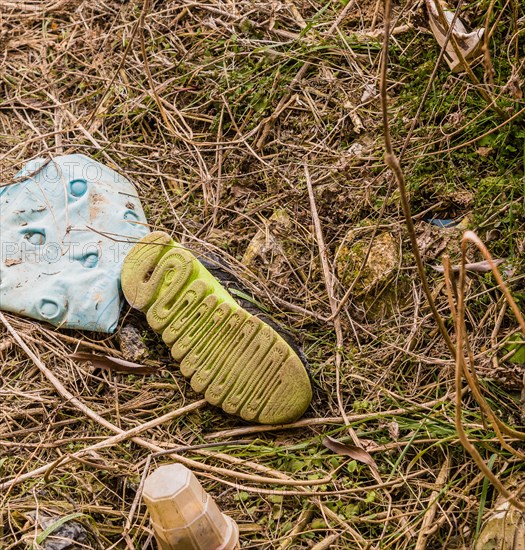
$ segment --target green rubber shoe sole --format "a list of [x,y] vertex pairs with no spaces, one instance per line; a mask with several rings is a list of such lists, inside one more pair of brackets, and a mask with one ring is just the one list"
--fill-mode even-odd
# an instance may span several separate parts
[[295,352],[276,331],[260,319],[245,311],[195,257],[192,253],[176,243],[165,232],[154,232],[141,239],[128,254],[123,265],[121,281],[124,294],[131,306],[146,313],[148,323],[156,332],[161,333],[164,341],[170,347],[173,358],[179,362],[182,374],[191,379],[192,388],[203,395],[210,404],[221,406],[225,412],[238,415],[246,420],[269,424],[279,424],[294,421],[303,414],[311,401],[312,393],[309,377],[302,362]]

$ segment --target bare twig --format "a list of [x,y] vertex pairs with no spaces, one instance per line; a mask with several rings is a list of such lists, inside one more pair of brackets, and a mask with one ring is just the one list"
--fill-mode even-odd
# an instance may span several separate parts
[[429,536],[434,529],[434,520],[438,507],[440,494],[445,484],[446,479],[449,476],[450,460],[448,456],[444,460],[436,480],[436,489],[431,494],[429,500],[430,505],[427,510],[423,518],[419,532],[418,538],[416,544],[415,550],[425,550],[427,546],[427,541]]
[[441,334],[445,341],[450,352],[455,356],[455,348],[449,335],[442,318],[436,307],[427,279],[416,236],[404,175],[399,162],[393,150],[389,127],[387,92],[387,80],[388,52],[391,12],[391,0],[385,0],[385,28],[382,54],[380,88],[380,93],[383,118],[383,127],[385,146],[385,162],[393,172],[397,181],[407,229],[409,236],[414,257],[422,286],[433,316]]
[[[515,314],[524,335],[525,335],[525,322],[520,312],[485,246],[473,232],[467,231],[462,240],[462,267],[460,274],[456,332],[457,332],[456,374],[455,379],[456,392],[455,407],[455,425],[461,443],[472,457],[480,469],[502,496],[519,509],[525,512],[525,503],[519,501],[501,482],[487,466],[476,448],[468,439],[463,427],[461,395],[457,393],[461,388],[462,377],[465,375],[477,401],[490,420],[498,438],[504,447],[516,454],[516,451],[503,441],[501,431],[506,432],[510,435],[525,440],[525,434],[505,426],[500,422],[482,396],[478,384],[468,366],[464,356],[464,347],[466,343],[465,311],[464,298],[465,274],[465,264],[466,248],[469,241],[475,243],[482,252],[487,260],[491,265],[493,272],[504,295]],[[470,356],[469,363],[473,362]]]

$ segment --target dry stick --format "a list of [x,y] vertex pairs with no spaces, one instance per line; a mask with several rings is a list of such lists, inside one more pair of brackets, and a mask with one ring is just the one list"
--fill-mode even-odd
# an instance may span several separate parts
[[438,507],[439,497],[449,473],[450,460],[448,456],[444,460],[436,481],[436,489],[431,493],[429,501],[430,502],[430,506],[424,514],[416,544],[415,550],[425,550],[427,545],[427,540],[432,531],[434,520]]
[[420,116],[437,74],[438,69],[446,51],[446,48],[449,42],[451,36],[463,2],[463,0],[460,0],[456,6],[452,20],[450,23],[446,36],[431,74],[425,90],[419,104],[418,109],[413,119],[399,155],[399,161],[401,161],[418,122]]
[[131,507],[128,515],[126,521],[122,534],[123,537],[126,538],[131,529],[134,515],[136,510],[138,507],[142,496],[143,490],[145,483],[149,470],[152,458],[151,454],[147,457],[146,461],[141,478],[141,480],[138,487]]
[[[461,388],[462,377],[468,369],[464,357],[464,352],[463,347],[466,334],[466,329],[464,317],[465,310],[464,301],[464,288],[466,273],[464,266],[465,262],[467,238],[462,238],[462,268],[460,271],[459,295],[458,299],[457,316],[458,320],[456,329],[457,337],[456,365],[455,382],[456,391],[455,408],[455,425],[460,441],[463,446],[471,456],[479,468],[504,498],[521,511],[525,511],[525,504],[517,500],[491,471],[485,463],[483,459],[475,447],[468,439],[462,424],[462,403],[460,394],[458,392]],[[473,232],[467,232],[465,235]]]
[[[118,434],[126,433],[125,431],[119,428],[96,413],[75,397],[67,390],[55,376],[31,350],[1,312],[0,313],[0,321],[2,321],[15,340],[28,355],[39,369],[53,385],[59,393],[66,401],[97,422],[108,429]],[[223,476],[227,476],[263,484],[274,484],[294,486],[306,486],[326,484],[329,480],[326,478],[322,480],[285,480],[241,473],[223,468],[210,466],[188,458],[175,454],[171,454],[172,458],[189,467],[211,472]],[[158,445],[142,438],[135,436],[130,439],[141,446],[155,452],[161,452],[165,450]],[[10,484],[16,483],[16,480],[11,480]]]
[[[205,439],[233,437],[262,433],[266,432],[301,428],[311,426],[334,424],[341,424],[345,419],[341,416],[336,417],[329,417],[307,418],[290,424],[250,426],[225,430],[207,435]],[[397,416],[416,412],[421,409],[427,410],[437,405],[450,401],[452,395],[448,394],[446,396],[411,407],[394,409],[367,414],[361,414],[346,416],[349,422],[372,421],[387,416]]]
[[406,224],[410,239],[412,250],[423,289],[434,318],[451,354],[455,356],[456,350],[444,324],[443,320],[436,307],[426,276],[418,245],[404,177],[400,164],[393,150],[389,127],[387,95],[387,79],[388,51],[391,15],[391,0],[385,0],[385,23],[380,84],[380,93],[383,121],[383,127],[385,146],[385,162],[393,172],[397,181]]
[[[409,446],[414,447],[421,445],[432,445],[438,443],[448,442],[451,446],[459,443],[459,439],[448,436],[445,438],[427,438],[403,440],[397,440],[390,443],[379,445],[368,449],[368,454],[381,453],[394,449],[399,450],[403,447]],[[199,452],[204,456],[208,456],[218,460],[224,460],[233,464],[237,464],[251,467],[255,470],[264,472],[277,477],[279,472],[271,468],[265,467],[255,462],[247,461],[240,459],[232,460],[233,456],[222,453],[212,453],[204,451]],[[79,438],[73,438],[62,439],[55,443],[25,443],[0,440],[0,446],[27,448],[31,449],[52,448],[60,447],[72,442],[79,442]],[[496,437],[489,438],[485,437],[481,442],[490,448],[489,443],[500,443],[500,440]],[[315,484],[324,484],[331,483],[332,478],[327,477],[316,481]],[[242,444],[237,440],[228,440],[223,444],[228,446]],[[154,454],[158,455],[175,453],[173,449],[169,448]],[[485,430],[485,426],[472,424],[469,426],[479,430]],[[243,445],[253,444],[255,440],[242,440]],[[509,438],[508,441],[519,443],[521,440],[517,438]],[[475,443],[479,443],[479,439],[472,437],[469,440]],[[216,446],[223,443],[219,442],[210,444],[210,446]],[[451,400],[455,398],[455,394],[453,391],[450,395]],[[75,460],[82,461],[74,457]],[[188,447],[191,451],[193,448]],[[82,438],[86,440],[89,438]]]
[[[515,0],[505,0],[505,2],[501,8],[498,8],[498,13],[489,32],[489,39],[491,39],[499,25],[500,20],[503,15],[505,10],[511,1],[513,1],[513,5]],[[516,15],[515,19],[514,24],[518,18]]]
[[283,540],[278,549],[279,550],[284,550],[290,546],[293,542],[296,537],[301,534],[302,530],[311,519],[315,508],[315,504],[309,504],[301,513],[294,527],[287,537]]
[[[337,303],[333,292],[334,288],[332,274],[328,263],[325,244],[321,225],[318,214],[310,174],[307,166],[305,163],[304,168],[310,203],[311,210],[319,253],[323,271],[327,293],[332,314],[336,313],[337,309]],[[337,314],[333,320],[336,336],[336,389],[338,406],[346,425],[349,426],[349,422],[343,405],[340,386],[340,374],[342,359],[341,351],[344,343],[343,335],[340,318]],[[350,434],[354,442],[357,446],[362,447],[358,437],[354,430],[350,427]]]
[[222,173],[224,160],[224,152],[223,148],[220,144],[223,138],[222,136],[223,130],[223,123],[225,107],[224,104],[221,108],[221,112],[217,129],[217,144],[215,154],[215,165],[211,172],[212,174],[216,174],[216,181],[217,181],[212,215],[210,219],[210,227],[214,229],[217,219],[220,206],[223,183],[222,182]]
[[[473,395],[484,413],[489,417],[498,438],[503,446],[513,454],[521,457],[523,453],[520,453],[506,444],[501,435],[501,432],[525,442],[525,434],[506,425],[495,415],[481,393],[475,370],[471,370],[465,366],[465,375],[471,387]],[[492,271],[507,302],[511,307],[517,319],[524,337],[525,335],[525,321],[508,288],[505,284],[488,250],[475,233],[471,231],[466,231],[462,239],[462,269],[466,271],[464,266],[467,242],[469,241],[476,245],[490,264]],[[460,278],[460,287],[459,298],[464,302],[464,287],[465,281]],[[471,365],[474,361],[469,357]]]
[[321,541],[315,544],[310,550],[325,550],[333,547],[334,542],[342,536],[346,532],[346,528],[345,530],[330,535]]
[[442,259],[444,270],[445,285],[446,289],[449,306],[454,324],[456,323],[457,314],[455,306],[454,295],[455,295],[457,301],[457,293],[455,287],[455,280],[450,261],[450,257],[446,253]]
[[[38,327],[40,331],[46,334],[51,334],[55,336],[59,339],[69,343],[74,344],[78,347],[79,346],[87,347],[104,353],[110,355],[119,357],[123,357],[123,353],[119,350],[93,342],[88,340],[76,338],[68,335],[63,334],[59,332],[53,331],[43,327]],[[36,343],[37,339],[32,337],[28,337]]]
[[202,399],[153,419],[142,424],[92,445],[69,455],[64,455],[52,463],[33,471],[34,475],[42,474],[45,469],[45,479],[47,480],[52,471],[58,466],[62,466],[73,460],[83,456],[94,451],[112,446],[137,435],[152,428],[192,411],[199,409],[207,404],[206,400]]
[[[502,306],[496,320],[495,325],[491,334],[491,345],[492,349],[498,349],[497,337],[499,333],[508,305],[504,300]],[[493,362],[494,369],[496,370],[499,366],[498,357],[497,353],[494,353],[492,358]]]
[[[409,480],[425,475],[426,471],[418,471],[403,476],[403,478],[371,485],[344,489],[338,489],[331,491],[310,491],[303,487],[298,487],[297,490],[287,490],[267,489],[239,484],[207,473],[201,473],[201,476],[208,478],[240,490],[258,494],[292,496],[307,496],[311,497],[326,496],[337,496],[349,494],[355,494],[388,488],[398,488],[408,483]],[[276,480],[271,483],[280,484],[279,480]]]
[[[218,452],[214,452],[203,450],[199,452],[204,456],[212,457],[216,460],[222,460],[239,467],[249,467],[258,472],[261,472],[286,481],[283,485],[298,486],[307,486],[312,484],[311,480],[295,480],[287,476],[283,476],[281,472],[253,461],[252,461]],[[315,480],[313,485],[332,484],[333,479],[329,474],[328,476]]]
[[486,15],[485,19],[485,23],[484,40],[482,49],[484,57],[484,64],[485,74],[488,79],[488,84],[492,87],[494,86],[493,71],[493,67],[490,55],[489,44],[490,39],[489,30],[490,17],[491,17],[495,3],[495,0],[491,0]]

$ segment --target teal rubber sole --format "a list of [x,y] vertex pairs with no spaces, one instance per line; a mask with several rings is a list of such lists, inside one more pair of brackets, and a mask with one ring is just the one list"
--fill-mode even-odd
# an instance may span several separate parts
[[245,311],[195,257],[192,253],[175,242],[165,232],[154,232],[141,239],[128,254],[124,262],[121,279],[123,292],[131,306],[146,313],[147,320],[152,329],[161,334],[164,341],[170,347],[173,358],[180,363],[181,374],[191,379],[192,388],[203,395],[209,403],[222,407],[225,412],[237,415],[246,420],[267,424],[280,424],[294,421],[303,414],[311,401],[312,393],[310,381],[304,365],[295,352],[274,329],[257,317]]

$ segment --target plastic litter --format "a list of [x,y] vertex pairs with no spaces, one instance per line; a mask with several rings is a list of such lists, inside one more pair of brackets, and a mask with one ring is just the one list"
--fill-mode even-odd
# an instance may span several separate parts
[[144,484],[143,498],[150,514],[155,534],[160,550],[233,550],[238,548],[238,527],[234,520],[221,513],[215,502],[209,494],[205,492],[195,475],[183,465],[176,463],[162,466],[149,475]]
[[441,228],[448,228],[455,227],[460,223],[456,220],[452,219],[426,219],[425,221],[434,225]]
[[[459,72],[465,69],[461,60],[456,53],[452,41],[453,36],[465,61],[469,60],[476,56],[480,49],[481,45],[481,41],[484,33],[484,29],[478,29],[469,33],[459,18],[457,17],[454,24],[451,38],[447,44],[444,56],[452,72]],[[427,10],[428,8],[430,26],[438,44],[442,47],[445,42],[446,36],[454,18],[454,11],[452,11],[444,0],[426,0]],[[442,8],[443,14],[446,20],[446,25],[440,16],[440,11],[437,3]]]
[[28,163],[18,174],[19,183],[0,187],[0,309],[43,320],[60,327],[107,332],[113,332],[116,327],[123,302],[120,289],[120,272],[125,256],[135,242],[149,232],[145,216],[133,185],[127,179],[108,167],[84,155],[77,154],[58,157],[51,160],[39,158]]

